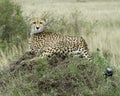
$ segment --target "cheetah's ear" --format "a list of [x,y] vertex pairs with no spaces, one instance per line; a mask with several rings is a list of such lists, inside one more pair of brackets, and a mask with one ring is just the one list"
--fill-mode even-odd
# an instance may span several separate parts
[[48,21],[48,19],[44,19],[46,18],[42,19],[44,21],[44,25],[47,25]]
[[46,25],[50,26],[48,25],[50,24],[55,20],[51,19],[52,20],[48,19],[44,19],[44,21],[47,23],[44,25],[48,26]]
[[31,17],[28,21],[28,24],[31,25],[33,20]]
[[41,19],[45,22],[46,22],[46,19],[45,18]]
[[32,24],[33,20],[33,18],[29,18],[25,21],[27,21],[27,24],[28,26]]

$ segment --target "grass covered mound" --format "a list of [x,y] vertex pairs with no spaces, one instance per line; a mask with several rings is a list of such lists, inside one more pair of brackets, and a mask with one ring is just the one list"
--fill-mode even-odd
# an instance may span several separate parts
[[120,75],[117,69],[113,68],[114,72],[113,77],[112,77],[105,79],[105,77],[103,74],[106,67],[110,66],[109,61],[102,57],[97,53],[93,54],[94,59],[91,63],[87,61],[82,58],[69,56],[66,58],[55,57],[39,59],[30,59],[34,57],[34,55],[27,54],[22,57],[17,61],[12,64],[11,65],[10,69],[1,72],[0,75],[0,94],[2,94],[2,96],[119,96],[120,94],[119,92],[120,88],[119,83],[120,85],[120,79],[119,75]]

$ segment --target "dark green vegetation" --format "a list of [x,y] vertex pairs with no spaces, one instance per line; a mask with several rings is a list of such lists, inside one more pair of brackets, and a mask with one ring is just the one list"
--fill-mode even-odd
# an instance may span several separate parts
[[[0,96],[120,96],[120,91],[119,93],[120,87],[120,70],[115,67],[111,66],[110,61],[111,54],[107,51],[103,51],[103,56],[100,55],[101,51],[99,48],[96,52],[92,53],[91,54],[93,58],[94,58],[92,62],[88,62],[88,61],[84,59],[79,57],[69,56],[65,58],[61,58],[57,56],[49,58],[37,59],[36,56],[34,60],[31,59],[35,56],[27,53],[22,53],[25,54],[20,57],[22,58],[18,58],[10,64],[10,68],[4,68],[4,70],[0,72]],[[14,49],[12,45],[20,46],[24,47],[22,43],[26,42],[28,31],[27,25],[26,24],[21,14],[21,11],[19,6],[15,4],[13,4],[7,0],[2,1],[4,0],[0,1],[0,14],[0,37],[1,35],[0,43],[1,49],[8,48],[9,48],[9,46],[15,50],[11,52],[14,52],[20,49],[16,48]],[[90,23],[85,21],[82,17],[79,19],[76,11],[75,13],[71,14],[71,20],[69,23],[66,18],[62,17],[56,17],[56,18],[51,15],[46,13],[42,15],[44,19],[45,18],[48,18],[53,21],[49,25],[50,27],[50,31],[54,32],[58,32],[62,34],[70,34],[72,35],[83,34],[78,32],[84,31],[85,36],[89,36],[93,34],[94,33],[91,33],[93,28],[94,28],[97,23]],[[114,73],[112,77],[105,79],[104,72],[106,67],[112,67]],[[6,52],[6,56],[7,55],[11,56],[12,55]],[[6,59],[5,58],[4,55],[2,58]]]
[[24,19],[23,20],[22,13],[20,8],[21,7],[11,2],[9,1],[11,0],[1,0],[0,3],[0,46],[1,48],[5,48],[6,46],[11,45],[9,46],[16,45],[18,47],[21,43],[22,42],[26,40],[26,37],[28,37],[28,29]]

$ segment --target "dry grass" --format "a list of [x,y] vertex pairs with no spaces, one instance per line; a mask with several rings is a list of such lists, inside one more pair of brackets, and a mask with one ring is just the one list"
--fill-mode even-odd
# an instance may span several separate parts
[[9,67],[8,64],[10,64],[10,63],[15,61],[25,52],[29,50],[28,45],[26,43],[26,42],[22,44],[23,45],[18,47],[18,49],[16,46],[8,47],[7,47],[3,50],[5,50],[4,53],[1,49],[0,54],[0,70],[4,70],[4,67],[7,67],[5,68]]

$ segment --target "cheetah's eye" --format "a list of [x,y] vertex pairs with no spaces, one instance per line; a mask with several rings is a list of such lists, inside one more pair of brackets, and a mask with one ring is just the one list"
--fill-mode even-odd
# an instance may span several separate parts
[[42,24],[42,22],[39,23]]
[[33,24],[36,24],[36,22],[33,22]]

